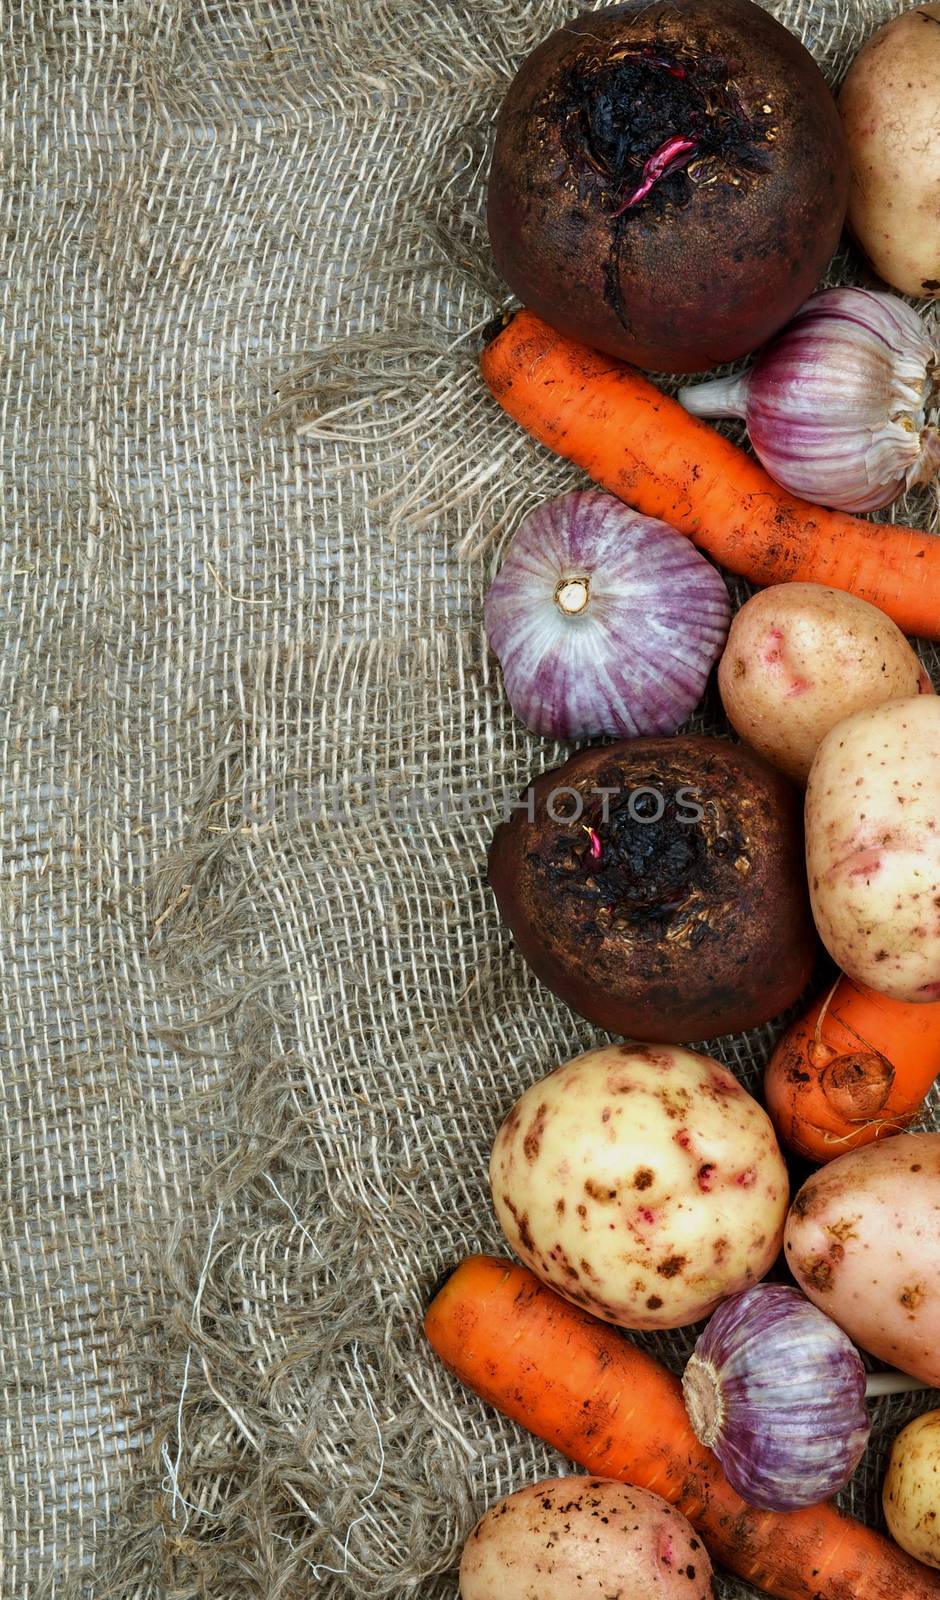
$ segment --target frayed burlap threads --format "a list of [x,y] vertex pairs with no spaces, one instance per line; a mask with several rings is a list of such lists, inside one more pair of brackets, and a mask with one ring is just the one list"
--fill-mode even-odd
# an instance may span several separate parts
[[[597,1036],[530,979],[499,930],[481,875],[498,797],[564,753],[530,737],[511,719],[481,635],[481,598],[505,540],[529,505],[577,480],[498,413],[476,380],[477,333],[501,303],[481,220],[490,119],[514,64],[570,9],[556,0],[485,0],[416,10],[409,0],[54,3],[13,6],[2,17],[4,456],[9,483],[0,502],[5,651],[0,662],[0,922],[5,1054],[0,1096],[5,1243],[0,1312],[0,1541],[3,1595],[124,1600],[453,1597],[461,1539],[490,1499],[563,1463],[458,1388],[424,1351],[418,1326],[424,1298],[441,1272],[469,1248],[500,1248],[484,1181],[491,1135],[520,1087]],[[777,11],[836,73],[886,7],[792,2]],[[879,1451],[915,1403],[879,1401],[877,1446],[849,1499],[875,1518]],[[766,1030],[721,1052],[753,1087],[771,1035]],[[679,1334],[651,1342],[676,1364],[689,1345]],[[932,507],[914,496],[898,514],[924,518]],[[696,725],[720,727],[713,699]]]

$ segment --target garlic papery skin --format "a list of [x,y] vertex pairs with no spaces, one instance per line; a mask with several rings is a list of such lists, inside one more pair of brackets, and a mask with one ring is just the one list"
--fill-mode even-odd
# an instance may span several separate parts
[[724,580],[686,538],[664,522],[636,514],[616,498],[597,491],[574,491],[539,506],[524,519],[512,539],[500,571],[487,593],[484,611],[487,638],[502,667],[506,691],[514,711],[532,732],[566,740],[603,735],[621,736],[674,733],[699,702],[710,671],[723,649],[730,621],[730,604]]
[[817,1504],[845,1486],[864,1452],[871,1428],[865,1405],[866,1374],[860,1357],[846,1334],[793,1287],[760,1283],[729,1298],[715,1312],[700,1337],[682,1379],[686,1408],[696,1435],[717,1457],[730,1483],[750,1506],[779,1512]]
[[853,288],[826,289],[810,298],[783,331],[763,349],[747,372],[679,390],[679,400],[692,414],[703,417],[736,416],[745,420],[751,445],[765,468],[780,484],[805,499],[854,513],[882,509],[913,484],[928,482],[940,471],[940,433],[927,417],[938,388],[938,347],[918,312],[893,294]]

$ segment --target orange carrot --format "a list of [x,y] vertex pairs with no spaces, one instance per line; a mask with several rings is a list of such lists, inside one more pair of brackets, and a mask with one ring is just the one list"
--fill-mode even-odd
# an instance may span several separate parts
[[486,346],[481,361],[483,376],[501,406],[536,439],[583,468],[594,480],[638,510],[672,524],[723,566],[762,586],[788,581],[811,581],[851,592],[881,608],[906,632],[940,639],[940,539],[918,530],[867,521],[800,501],[775,483],[757,462],[664,394],[632,368],[556,332],[529,311],[523,309]]
[[782,1036],[765,1071],[765,1093],[768,1109],[780,1139],[794,1151],[820,1164],[851,1149],[900,1132],[920,1112],[925,1097],[940,1070],[940,1002],[915,1004],[880,996],[842,975],[827,995],[819,999]]
[[598,1321],[539,1282],[527,1269],[493,1257],[473,1256],[460,1265],[437,1294],[426,1312],[425,1331],[440,1359],[477,1394],[595,1475],[616,1479],[653,1491],[677,1506],[694,1525],[712,1556],[738,1575],[782,1600],[923,1600],[940,1595],[940,1572],[925,1568],[880,1535],[827,1504],[786,1514],[750,1509],[727,1482],[716,1458],[696,1440],[685,1411],[679,1380],[609,1325]]

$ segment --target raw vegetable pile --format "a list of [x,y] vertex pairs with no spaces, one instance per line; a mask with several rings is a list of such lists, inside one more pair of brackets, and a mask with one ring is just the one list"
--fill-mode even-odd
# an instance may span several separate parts
[[[940,85],[940,8],[924,5],[885,28],[848,74],[843,128],[824,82],[798,43],[744,0],[679,0],[678,6],[612,7],[554,35],[521,66],[498,123],[488,214],[495,255],[510,284],[538,308],[506,313],[489,332],[481,369],[495,400],[537,439],[581,467],[597,485],[539,507],[517,528],[485,603],[485,627],[515,713],[536,734],[593,743],[532,783],[494,836],[488,874],[500,913],[537,977],[576,1011],[621,1040],[558,1064],[510,1106],[491,1152],[492,1204],[520,1265],[479,1256],[460,1264],[428,1306],[425,1331],[439,1357],[483,1398],[555,1446],[591,1474],[524,1486],[489,1510],[468,1541],[460,1574],[463,1597],[709,1595],[713,1560],[782,1600],[865,1600],[940,1595],[940,1413],[929,1409],[897,1437],[884,1490],[890,1540],[832,1508],[868,1446],[867,1393],[940,1385],[940,1134],[907,1132],[940,1068],[940,703],[906,633],[940,639],[940,542],[917,530],[863,519],[940,468],[937,349],[919,312],[881,284],[816,293],[800,307],[777,284],[785,262],[810,292],[827,264],[800,253],[809,205],[827,204],[830,249],[845,218],[887,283],[927,298],[940,294],[940,218],[928,201],[936,155],[902,174],[889,116],[899,71],[912,72],[905,134],[935,128]],[[708,1040],[772,1019],[803,998],[802,1008],[767,1063],[763,1106],[708,1051]],[[620,357],[691,371],[762,346],[748,371],[668,397]],[[681,1382],[629,1341],[629,1331],[703,1326]],[[715,665],[722,705],[741,742],[680,734]],[[697,418],[740,415],[762,465]],[[708,557],[762,587],[733,617],[723,579]],[[759,314],[741,286],[761,249],[770,263]],[[698,286],[670,273],[685,242]],[[820,1168],[792,1186],[787,1153]],[[766,35],[763,58],[745,43],[752,29]],[[681,319],[695,331],[676,360]]]

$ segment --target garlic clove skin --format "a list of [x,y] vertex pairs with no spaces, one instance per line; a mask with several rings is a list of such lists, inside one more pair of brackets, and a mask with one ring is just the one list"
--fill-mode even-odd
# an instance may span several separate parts
[[675,732],[696,705],[727,637],[731,607],[724,580],[687,539],[663,522],[637,514],[613,497],[597,491],[573,491],[535,509],[520,525],[486,597],[484,615],[487,638],[502,666],[505,688],[514,711],[532,732],[566,740],[604,735],[624,737]]
[[905,487],[911,487],[915,484],[929,483],[940,474],[940,427],[932,425],[923,429],[921,436],[921,455],[914,474],[909,479]]
[[919,313],[892,294],[853,288],[824,290],[810,298],[783,332],[764,349],[748,372],[681,390],[678,399],[696,416],[737,416],[745,419],[752,447],[768,472],[782,485],[803,498],[856,514],[881,509],[912,485],[930,481],[940,469],[940,437],[926,419],[938,382],[938,349]]
[[685,1403],[696,1435],[718,1458],[730,1483],[750,1506],[781,1511],[817,1504],[847,1484],[866,1447],[871,1427],[865,1406],[866,1375],[860,1357],[843,1331],[795,1289],[784,1285],[759,1284],[727,1299],[708,1322],[682,1378]]

